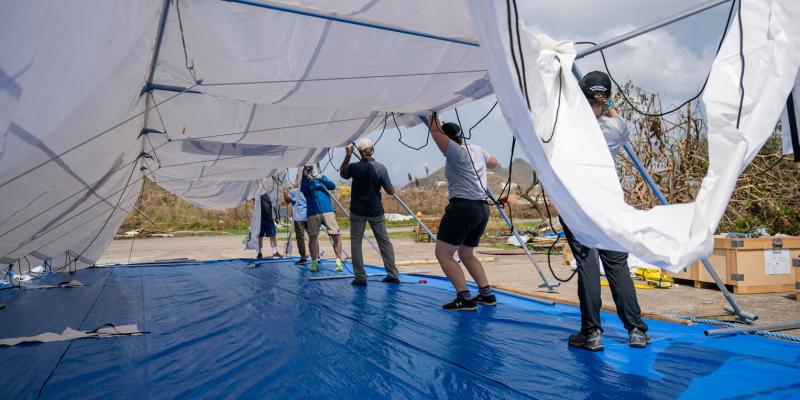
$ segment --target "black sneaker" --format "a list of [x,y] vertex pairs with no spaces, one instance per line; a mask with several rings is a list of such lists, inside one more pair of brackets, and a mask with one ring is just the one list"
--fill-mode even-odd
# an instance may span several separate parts
[[492,294],[486,295],[478,294],[474,299],[474,301],[478,304],[484,305],[487,306],[496,306],[496,296]]
[[652,340],[648,334],[638,328],[635,327],[629,331],[629,346],[635,348],[644,348],[652,342]]
[[443,309],[450,311],[474,311],[477,309],[477,305],[474,299],[467,300],[460,297],[457,297],[455,300],[447,304],[443,305]]
[[263,257],[261,252],[257,253],[256,259],[262,259]]
[[282,256],[279,252],[275,252],[272,256],[274,258],[282,258]]
[[603,351],[604,349],[602,342],[602,333],[598,330],[594,330],[588,334],[584,334],[581,332],[574,334],[570,335],[568,341],[571,346],[582,348],[592,351]]
[[381,282],[386,283],[400,283],[401,281],[397,278],[389,276],[384,277]]
[[367,282],[365,279],[355,278],[351,283],[352,286],[367,286]]
[[305,264],[309,261],[306,258],[302,258],[295,262],[295,265],[300,265]]

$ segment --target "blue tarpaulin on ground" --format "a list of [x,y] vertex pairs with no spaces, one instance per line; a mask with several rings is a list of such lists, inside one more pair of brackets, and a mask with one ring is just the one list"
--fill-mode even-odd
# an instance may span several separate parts
[[[247,260],[224,261],[92,268],[79,271],[70,276],[88,285],[84,288],[0,291],[0,301],[8,306],[0,312],[0,338],[30,336],[49,331],[60,333],[66,326],[87,331],[105,324],[137,324],[143,335],[0,347],[0,398],[238,398],[496,398],[725,398],[736,397],[793,398],[800,396],[800,345],[749,335],[704,337],[704,327],[648,321],[655,342],[645,350],[628,348],[626,333],[614,314],[603,313],[605,352],[593,353],[568,347],[565,338],[579,327],[579,311],[576,307],[543,305],[518,296],[499,294],[497,308],[482,307],[476,312],[453,313],[440,308],[454,296],[447,281],[428,278],[425,285],[416,277],[404,276],[402,285],[383,284],[377,278],[366,287],[352,288],[348,279],[309,281],[310,271],[285,260],[250,267]],[[335,274],[332,264],[323,263],[321,272],[313,275]],[[66,274],[46,277],[55,283],[65,280]]]

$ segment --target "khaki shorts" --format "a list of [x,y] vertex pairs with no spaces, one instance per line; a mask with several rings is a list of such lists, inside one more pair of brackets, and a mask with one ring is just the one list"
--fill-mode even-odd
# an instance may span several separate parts
[[321,225],[325,225],[328,229],[328,234],[339,234],[340,230],[334,212],[327,212],[325,213],[308,216],[307,229],[309,236],[319,236]]

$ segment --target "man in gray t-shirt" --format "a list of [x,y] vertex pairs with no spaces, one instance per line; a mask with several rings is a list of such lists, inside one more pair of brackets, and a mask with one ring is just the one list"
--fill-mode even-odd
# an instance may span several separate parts
[[[568,343],[573,346],[595,351],[603,351],[600,311],[602,305],[600,283],[600,263],[602,263],[611,290],[618,314],[629,334],[629,346],[637,348],[646,347],[650,342],[647,325],[641,318],[641,313],[633,283],[629,275],[628,253],[587,247],[579,242],[562,219],[565,236],[577,262],[578,292],[581,314],[581,330],[569,336]],[[600,71],[593,71],[584,76],[580,83],[582,89],[592,109],[605,138],[612,156],[616,157],[619,148],[627,142],[629,134],[628,123],[613,108],[613,102],[609,101],[611,97],[611,81],[607,74]]]
[[[440,151],[446,156],[445,173],[448,183],[449,202],[441,221],[438,232],[435,253],[442,269],[457,292],[456,300],[443,306],[444,310],[461,311],[476,310],[478,304],[494,306],[496,301],[482,265],[474,254],[474,248],[478,246],[489,217],[486,188],[487,184],[486,169],[497,166],[496,158],[477,145],[466,145],[459,125],[452,123],[441,124],[436,113],[431,116],[430,127],[431,135]],[[463,269],[454,259],[456,251],[463,264],[479,287],[479,294],[473,299],[466,284]]]

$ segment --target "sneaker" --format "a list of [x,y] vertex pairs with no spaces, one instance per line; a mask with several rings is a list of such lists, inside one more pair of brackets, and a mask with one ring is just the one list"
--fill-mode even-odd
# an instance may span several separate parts
[[400,283],[401,281],[397,278],[389,276],[387,276],[381,280],[384,283]]
[[258,252],[256,258],[257,259],[262,259],[263,257],[261,252]]
[[298,265],[305,264],[309,261],[305,258],[302,258],[295,262],[295,265]]
[[309,268],[310,272],[318,272],[318,262],[317,260],[313,260]]
[[588,334],[584,334],[580,332],[569,336],[569,345],[576,347],[583,348],[592,351],[603,351],[604,348],[602,342],[602,333],[598,330],[594,330]]
[[337,259],[336,262],[336,266],[335,270],[338,272],[340,272],[344,271],[343,265],[342,261]]
[[458,297],[450,303],[443,305],[443,309],[450,311],[474,311],[477,309],[477,305],[474,299],[467,300],[460,297]]
[[474,299],[477,304],[479,304],[487,306],[496,306],[496,296],[492,294],[486,295],[478,294]]
[[351,283],[352,286],[367,286],[367,282],[365,279],[355,278]]
[[274,258],[282,258],[282,256],[279,252],[275,252],[272,256]]
[[645,348],[648,344],[652,343],[652,340],[648,334],[638,328],[635,327],[629,331],[629,346],[635,348]]

